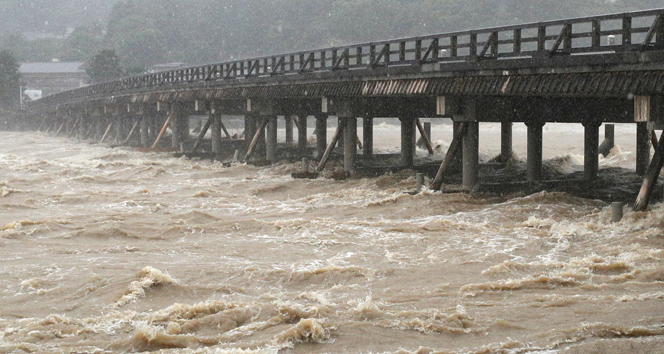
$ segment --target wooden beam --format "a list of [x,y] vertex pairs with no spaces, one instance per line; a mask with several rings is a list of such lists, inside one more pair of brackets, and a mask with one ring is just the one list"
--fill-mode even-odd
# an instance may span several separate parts
[[122,143],[122,145],[126,145],[130,139],[137,127],[140,121],[141,120],[137,120],[132,127],[132,128],[129,133],[125,140]]
[[107,128],[100,141],[102,144],[108,135],[113,125],[113,123],[110,123]]
[[654,188],[656,184],[661,170],[664,163],[664,132],[660,138],[657,148],[646,173],[646,175],[633,209],[635,211],[645,211],[647,208]]
[[195,153],[198,149],[205,135],[209,129],[211,125],[214,118],[214,114],[211,114],[205,124],[201,130],[197,139],[192,149],[191,154]]
[[339,124],[331,141],[321,159],[317,167],[316,172],[322,172],[324,169],[334,148],[342,135],[345,127],[341,124]]
[[154,149],[156,148],[159,142],[165,133],[172,119],[173,115],[171,115],[173,114],[169,115],[167,119],[154,142],[151,148]]
[[231,138],[231,136],[228,131],[226,127],[223,123],[220,116],[219,123],[221,128],[225,134],[227,138]]
[[255,134],[250,144],[246,154],[244,158],[245,161],[249,158],[258,142],[263,131],[268,123],[269,117],[265,117],[262,121]]
[[420,119],[418,118],[417,117],[416,122],[417,126],[421,136],[426,146],[430,156],[434,154],[434,150],[432,146],[432,144],[424,129],[424,127]]
[[433,182],[432,187],[433,190],[436,191],[440,190],[443,182],[444,176],[447,171],[452,160],[457,154],[460,150],[463,138],[468,130],[468,126],[466,122],[461,122],[458,127],[454,134],[453,140],[449,148]]

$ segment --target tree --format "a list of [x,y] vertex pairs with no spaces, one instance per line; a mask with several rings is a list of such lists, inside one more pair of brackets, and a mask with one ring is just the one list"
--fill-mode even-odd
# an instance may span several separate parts
[[86,72],[95,83],[109,81],[117,79],[123,76],[123,71],[120,63],[120,59],[114,49],[105,49],[94,56],[88,63],[88,67],[86,68]]
[[8,50],[0,50],[0,109],[15,109],[20,101],[19,83],[20,75],[19,68],[19,64],[13,53]]

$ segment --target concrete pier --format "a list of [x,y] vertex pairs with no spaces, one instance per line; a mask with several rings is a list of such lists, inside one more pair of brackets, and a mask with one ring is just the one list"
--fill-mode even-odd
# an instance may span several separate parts
[[511,159],[513,154],[513,122],[504,120],[501,123],[501,151],[500,162],[505,163]]
[[602,122],[585,122],[584,125],[584,174],[584,179],[587,181],[592,181],[596,180],[598,176],[599,162],[599,128]]
[[323,155],[327,147],[327,119],[328,119],[327,115],[316,115],[316,142],[317,140],[316,149],[316,158],[321,158]]
[[293,116],[289,114],[284,115],[285,125],[285,139],[286,145],[290,146],[293,145],[294,139],[294,134],[293,136],[294,128]]
[[637,122],[636,145],[636,172],[638,175],[645,176],[647,170],[650,163],[651,153],[650,131],[647,122]]
[[211,132],[211,141],[212,145],[211,148],[214,154],[215,158],[220,158],[221,154],[221,142],[222,138],[221,131],[221,113],[218,107],[214,107],[211,112],[210,116],[211,122],[210,126]]
[[277,148],[277,116],[267,116],[268,122],[266,128],[266,154],[265,156],[267,161],[275,162],[276,158]]
[[542,170],[543,162],[542,151],[543,137],[542,130],[545,123],[540,121],[532,121],[526,123],[527,127],[527,182],[537,183],[542,181]]
[[400,118],[401,122],[401,165],[406,168],[412,168],[414,164],[415,148],[415,139],[416,135],[415,118],[406,116]]
[[363,158],[366,161],[373,159],[373,117],[363,117]]
[[355,172],[355,167],[357,156],[357,118],[353,117],[344,117],[344,146],[344,170],[352,176]]
[[470,121],[465,123],[468,125],[468,129],[463,139],[462,146],[463,155],[462,159],[463,163],[462,174],[462,183],[463,187],[470,190],[476,186],[479,181],[479,122],[475,121]]
[[298,117],[298,121],[299,125],[298,132],[298,152],[301,157],[307,157],[307,115],[299,112]]

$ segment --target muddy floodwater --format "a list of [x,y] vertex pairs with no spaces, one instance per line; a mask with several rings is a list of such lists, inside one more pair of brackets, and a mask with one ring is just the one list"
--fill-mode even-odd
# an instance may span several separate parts
[[[664,207],[655,203],[647,213],[635,213],[625,206],[625,219],[612,224],[610,207],[606,201],[583,199],[562,192],[516,193],[504,196],[433,193],[407,194],[417,184],[411,171],[368,178],[300,180],[290,178],[300,163],[282,162],[267,168],[173,157],[165,152],[147,153],[33,132],[0,132],[0,353],[106,353],[129,352],[190,353],[418,353],[664,353]],[[583,169],[583,127],[549,125],[544,127],[545,166],[565,173]],[[608,157],[600,159],[600,168],[634,168],[634,126],[616,126],[617,145]],[[499,124],[482,124],[480,158],[486,162],[500,152]],[[375,128],[376,152],[398,151],[399,126],[381,123]],[[434,125],[433,138],[444,152],[452,137],[451,125]],[[515,154],[525,160],[525,126],[514,126]]]

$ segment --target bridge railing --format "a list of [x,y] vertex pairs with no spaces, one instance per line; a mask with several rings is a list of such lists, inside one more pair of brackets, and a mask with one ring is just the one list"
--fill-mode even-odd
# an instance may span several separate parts
[[264,77],[344,70],[373,70],[377,68],[459,62],[474,62],[486,60],[504,60],[526,58],[544,58],[556,56],[664,49],[664,9],[653,10],[499,27],[383,41],[226,62],[148,74],[95,85],[50,96],[32,103],[31,105],[46,105],[116,94],[124,91],[171,85],[229,80],[240,80],[252,77]]

